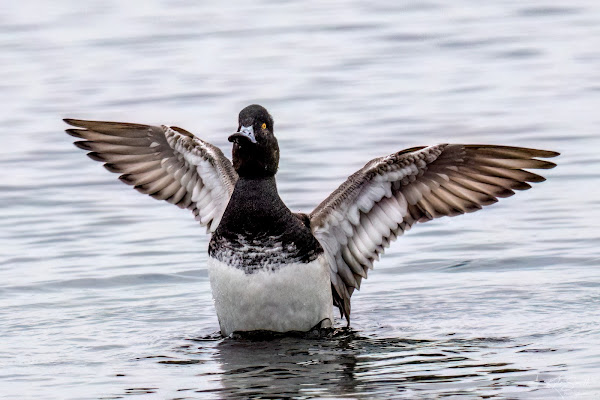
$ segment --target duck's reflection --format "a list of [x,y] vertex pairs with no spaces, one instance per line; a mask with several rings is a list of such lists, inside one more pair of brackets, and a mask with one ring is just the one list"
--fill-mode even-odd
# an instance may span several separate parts
[[244,398],[259,396],[263,398],[287,398],[319,394],[336,395],[356,393],[355,371],[357,360],[352,344],[354,333],[346,332],[337,337],[325,339],[313,339],[286,337],[264,340],[225,340],[217,346],[217,359],[222,369],[221,382],[226,393],[231,393]]
[[[532,369],[519,367],[498,357],[496,352],[514,348],[512,341],[500,338],[484,338],[433,340],[398,338],[365,337],[350,330],[340,330],[330,336],[319,338],[294,337],[245,338],[223,339],[218,336],[201,339],[191,339],[195,344],[185,346],[186,360],[163,360],[159,363],[189,365],[194,359],[204,368],[212,363],[217,364],[195,376],[202,378],[202,383],[195,391],[216,394],[221,398],[262,398],[355,397],[359,394],[373,397],[392,392],[401,396],[409,396],[414,390],[435,390],[439,395],[460,396],[465,395],[465,386],[477,387],[477,393],[491,397],[504,387],[510,388],[517,382],[524,387],[529,387],[532,380]],[[198,341],[206,344],[197,346]]]

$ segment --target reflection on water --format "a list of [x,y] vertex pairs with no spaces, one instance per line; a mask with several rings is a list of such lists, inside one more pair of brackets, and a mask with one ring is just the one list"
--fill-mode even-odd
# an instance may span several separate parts
[[[560,6],[549,0],[474,3],[461,0],[451,2],[383,1],[330,3],[316,1],[258,2],[136,1],[120,2],[60,0],[49,2],[4,2],[0,8],[0,77],[0,277],[0,397],[57,399],[164,398],[469,398],[597,398],[600,391],[600,318],[600,229],[599,95],[600,91],[600,5],[582,0]],[[370,159],[413,146],[445,142],[505,144],[559,150],[558,167],[544,174],[549,180],[479,213],[419,225],[393,244],[353,298],[352,330],[319,339],[231,340],[212,335],[218,328],[206,270],[207,237],[188,212],[140,195],[83,155],[64,132],[63,117],[178,125],[230,153],[229,133],[236,128],[239,109],[257,101],[272,111],[282,155],[277,187],[291,210],[309,212],[346,178]]]
[[198,374],[198,387],[179,388],[182,395],[193,396],[199,393],[225,398],[303,398],[324,396],[362,398],[405,396],[421,393],[440,396],[503,398],[507,388],[516,386],[529,389],[530,393],[548,393],[545,383],[559,376],[561,369],[559,365],[541,373],[495,355],[498,349],[516,353],[550,351],[555,349],[534,350],[528,346],[517,346],[509,338],[489,338],[426,340],[368,337],[350,329],[339,329],[332,335],[316,339],[284,337],[263,339],[222,339],[216,334],[202,338],[186,340],[191,343],[179,346],[172,357],[158,356],[159,364],[188,366],[208,362],[203,358],[206,351],[213,353],[218,370]]

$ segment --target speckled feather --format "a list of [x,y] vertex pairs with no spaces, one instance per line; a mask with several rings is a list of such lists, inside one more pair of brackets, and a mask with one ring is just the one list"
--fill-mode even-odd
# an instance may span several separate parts
[[313,261],[323,251],[319,243],[302,221],[287,208],[277,193],[274,177],[248,179],[241,176],[237,183],[232,197],[225,211],[219,226],[212,236],[209,246],[209,255],[222,262],[250,273],[263,269],[276,269],[292,263],[307,263]]

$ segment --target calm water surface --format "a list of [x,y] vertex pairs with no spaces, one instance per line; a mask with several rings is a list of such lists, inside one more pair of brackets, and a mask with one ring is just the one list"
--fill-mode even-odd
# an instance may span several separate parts
[[[597,2],[505,1],[489,3],[455,2],[270,2],[214,4],[191,1],[70,1],[8,2],[0,7],[0,285],[0,397],[14,399],[219,398],[517,398],[600,398],[600,45],[600,7]],[[556,170],[545,171],[548,181],[479,213],[419,225],[395,243],[353,299],[353,328],[322,339],[285,338],[268,341],[220,339],[206,271],[208,237],[188,212],[137,194],[72,146],[60,118],[68,117],[180,125],[231,153],[227,137],[237,125],[237,111],[257,101],[273,112],[282,155],[278,189],[292,210],[309,211],[369,159],[411,146],[444,142],[509,144],[561,151]]]

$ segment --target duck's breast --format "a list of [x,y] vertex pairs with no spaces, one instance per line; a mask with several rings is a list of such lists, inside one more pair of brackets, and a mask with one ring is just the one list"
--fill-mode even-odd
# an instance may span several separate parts
[[208,268],[214,302],[222,334],[228,336],[234,332],[263,330],[277,332],[301,331],[306,332],[324,320],[322,327],[332,326],[333,322],[332,298],[329,267],[324,256],[320,256],[311,261],[304,263],[275,264],[256,269],[245,269],[230,265],[213,257],[209,257]]

